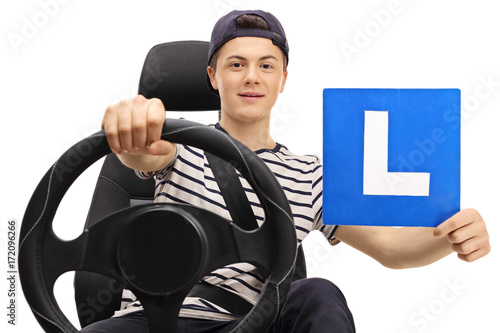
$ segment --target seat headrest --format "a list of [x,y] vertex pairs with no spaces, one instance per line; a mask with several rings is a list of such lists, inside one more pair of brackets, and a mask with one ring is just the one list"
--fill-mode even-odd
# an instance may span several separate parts
[[220,110],[220,98],[211,92],[207,85],[207,64],[209,43],[202,41],[180,41],[159,44],[153,47],[148,53],[145,60],[140,79],[138,93],[148,98],[159,98],[163,103],[167,111],[193,111]]

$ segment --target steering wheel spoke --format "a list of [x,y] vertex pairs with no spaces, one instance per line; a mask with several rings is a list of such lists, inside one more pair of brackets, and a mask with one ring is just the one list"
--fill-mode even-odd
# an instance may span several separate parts
[[249,231],[244,230],[232,224],[232,229],[236,246],[236,250],[238,255],[238,262],[245,262],[250,263],[258,267],[261,272],[265,275],[269,274],[272,268],[273,247],[272,240],[272,235],[267,232],[266,229],[260,228]]
[[145,313],[148,321],[148,327],[149,333],[154,333],[177,332],[177,321],[182,303],[187,294],[186,293],[171,295],[172,296],[154,297],[135,291],[136,295],[139,299],[144,308]]

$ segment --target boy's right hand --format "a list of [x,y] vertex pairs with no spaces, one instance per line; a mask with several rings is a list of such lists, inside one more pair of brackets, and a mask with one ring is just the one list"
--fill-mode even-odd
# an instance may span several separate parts
[[[105,131],[107,140],[111,150],[127,165],[133,168],[144,170],[146,166],[150,171],[154,171],[157,167],[159,157],[172,156],[175,152],[175,146],[174,144],[161,139],[161,131],[166,118],[164,105],[158,98],[148,99],[141,95],[139,95],[131,100],[124,100],[117,104],[112,105],[107,108],[104,115],[101,126]],[[152,155],[149,159],[152,164],[150,169],[148,165],[144,165],[146,156],[140,157],[136,155]],[[165,160],[161,164],[165,164]]]

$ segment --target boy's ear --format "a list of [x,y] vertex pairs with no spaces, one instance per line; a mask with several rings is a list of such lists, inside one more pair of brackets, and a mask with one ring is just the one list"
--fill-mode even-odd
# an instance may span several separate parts
[[278,92],[282,93],[284,90],[286,82],[288,75],[288,70],[285,70],[281,84],[280,91]]
[[207,68],[207,72],[211,82],[212,86],[215,90],[219,90],[218,89],[217,83],[215,77],[215,72],[209,65]]

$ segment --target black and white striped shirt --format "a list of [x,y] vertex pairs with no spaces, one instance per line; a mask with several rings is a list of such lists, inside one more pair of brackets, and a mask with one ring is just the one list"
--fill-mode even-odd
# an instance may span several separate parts
[[[289,201],[296,227],[298,245],[312,230],[320,230],[329,241],[333,239],[337,226],[323,224],[322,215],[322,166],[317,156],[299,156],[292,153],[283,145],[277,144],[274,149],[263,149],[255,152],[264,161],[278,179]],[[169,166],[155,175],[156,181],[155,202],[187,203],[216,213],[231,221],[231,217],[212,172],[202,150],[187,146],[178,144],[176,157]],[[221,268],[204,277],[203,281],[238,294],[254,305],[264,282],[253,265],[245,263],[238,263]],[[235,318],[232,314],[217,305],[196,297],[187,297],[182,306],[180,316],[185,317],[219,320],[230,320]],[[138,300],[129,290],[125,290],[123,294],[121,310],[116,312],[115,317],[142,309]],[[258,222],[263,222],[264,214],[257,197],[246,180],[239,174],[243,186]],[[153,175],[138,172],[139,176],[148,177]],[[217,128],[222,130],[217,123]]]

